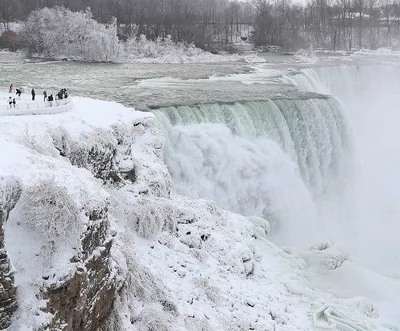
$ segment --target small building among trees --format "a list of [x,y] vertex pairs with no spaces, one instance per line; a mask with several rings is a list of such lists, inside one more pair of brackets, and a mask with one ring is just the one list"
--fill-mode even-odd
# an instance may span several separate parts
[[18,34],[15,32],[11,30],[7,30],[0,35],[0,48],[6,48],[12,51],[14,51],[18,49],[19,45],[19,41]]

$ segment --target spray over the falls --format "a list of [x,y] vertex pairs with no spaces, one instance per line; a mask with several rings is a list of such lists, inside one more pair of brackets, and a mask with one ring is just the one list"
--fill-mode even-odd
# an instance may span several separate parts
[[[377,271],[389,274],[399,274],[400,258],[398,236],[400,229],[400,205],[400,177],[399,173],[400,165],[400,115],[399,111],[400,99],[400,65],[369,65],[367,66],[344,66],[302,70],[299,74],[282,77],[285,82],[291,82],[304,92],[315,92],[333,95],[339,99],[346,110],[348,124],[352,131],[354,170],[351,179],[351,186],[346,195],[334,204],[333,208],[340,211],[334,222],[339,225],[339,232],[335,239],[345,244],[354,256]],[[326,217],[320,220],[326,223]]]

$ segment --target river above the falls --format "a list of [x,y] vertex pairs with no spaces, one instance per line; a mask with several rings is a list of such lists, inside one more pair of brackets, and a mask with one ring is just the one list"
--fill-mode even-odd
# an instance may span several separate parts
[[311,64],[302,62],[296,62],[292,56],[264,55],[267,62],[263,63],[229,62],[212,63],[158,64],[133,63],[129,64],[91,63],[68,61],[55,61],[29,60],[20,54],[0,52],[0,89],[7,90],[11,82],[16,87],[21,87],[28,91],[33,87],[39,95],[46,89],[47,94],[56,93],[62,88],[67,88],[71,95],[90,97],[110,101],[117,101],[127,106],[142,110],[146,110],[168,106],[189,105],[209,103],[226,103],[252,101],[261,101],[273,98],[308,98],[307,94],[299,93],[297,89],[289,84],[284,84],[281,79],[282,73],[296,71],[303,68],[325,66],[336,66],[342,63],[353,65],[361,62],[366,64],[376,62],[375,58],[359,59],[350,62],[340,61],[335,58],[323,62]]

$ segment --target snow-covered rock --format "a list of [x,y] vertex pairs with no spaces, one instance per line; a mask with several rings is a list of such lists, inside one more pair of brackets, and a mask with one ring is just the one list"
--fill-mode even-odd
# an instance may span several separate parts
[[[110,231],[109,210],[109,199],[111,191],[133,180],[142,180],[155,172],[137,170],[134,178],[124,178],[124,173],[119,171],[119,162],[129,158],[132,153],[130,147],[135,131],[153,118],[151,114],[137,112],[117,104],[77,98],[77,105],[71,112],[55,115],[4,117],[0,124],[1,128],[0,143],[4,152],[9,151],[10,158],[2,158],[1,173],[16,176],[23,186],[21,199],[11,213],[5,228],[5,242],[16,270],[15,284],[18,288],[19,309],[15,312],[12,330],[35,330],[48,328],[52,330],[97,330],[110,313],[116,292],[125,280],[118,277],[116,265],[110,260],[114,232]],[[149,184],[140,184],[145,192],[158,191]],[[130,157],[130,170],[134,168],[135,162]],[[140,129],[143,134],[148,134],[147,130]],[[146,148],[144,143],[140,148]],[[145,162],[139,162],[145,167]]]

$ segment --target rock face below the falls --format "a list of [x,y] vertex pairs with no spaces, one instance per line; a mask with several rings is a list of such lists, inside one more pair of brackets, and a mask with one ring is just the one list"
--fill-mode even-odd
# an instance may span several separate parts
[[11,325],[12,317],[18,306],[16,295],[16,289],[12,266],[5,246],[5,242],[3,224],[7,221],[9,213],[13,209],[21,194],[21,185],[18,180],[12,177],[0,177],[0,329],[6,329]]
[[[76,330],[89,331],[94,331],[100,328],[111,312],[117,288],[116,275],[110,263],[110,252],[112,245],[112,240],[109,235],[108,207],[98,207],[87,214],[89,221],[86,230],[81,238],[82,250],[83,254],[74,257],[69,261],[74,271],[67,277],[58,278],[56,274],[41,289],[40,297],[46,300],[47,304],[42,310],[52,316],[49,322],[42,325],[41,329],[72,331]],[[0,214],[0,329],[6,329],[10,327],[14,314],[18,308],[17,295],[17,289],[15,285],[14,272],[6,249],[3,225],[7,220],[10,212],[15,206],[21,195],[22,189],[21,183],[13,177],[0,177],[0,194],[1,198]],[[43,276],[44,280],[50,277]]]
[[101,210],[95,210],[90,213],[89,218],[90,222],[88,228],[83,237],[82,242],[84,255],[80,258],[77,257],[72,260],[77,266],[76,271],[67,279],[53,280],[53,284],[43,290],[43,298],[47,300],[45,311],[51,313],[53,317],[49,326],[50,330],[75,331],[75,330],[88,331],[94,331],[100,328],[109,315],[112,308],[116,292],[117,283],[110,262],[110,251],[112,244],[112,240],[107,238],[108,230],[108,211],[106,207]]

